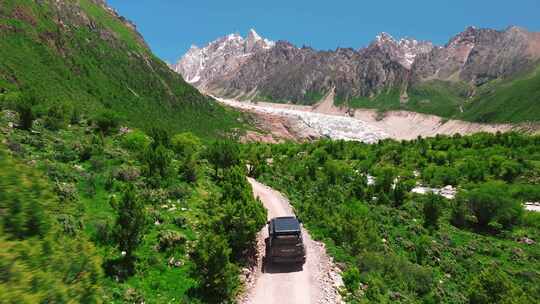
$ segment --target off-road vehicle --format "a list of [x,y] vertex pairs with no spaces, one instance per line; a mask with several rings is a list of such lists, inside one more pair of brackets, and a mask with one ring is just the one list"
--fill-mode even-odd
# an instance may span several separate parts
[[278,217],[271,219],[268,223],[268,232],[269,236],[266,240],[266,250],[265,263],[296,263],[302,265],[305,263],[306,257],[306,251],[302,236],[301,225],[298,219],[292,216],[285,217]]

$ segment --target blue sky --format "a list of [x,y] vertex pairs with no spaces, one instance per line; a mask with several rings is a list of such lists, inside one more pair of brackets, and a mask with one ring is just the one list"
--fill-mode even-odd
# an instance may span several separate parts
[[307,45],[323,50],[345,47],[359,48],[367,45],[379,32],[387,32],[397,38],[407,36],[422,40],[429,40],[439,44],[445,44],[449,38],[470,25],[499,29],[503,29],[510,25],[522,26],[532,31],[540,31],[540,0],[515,0],[511,1],[493,0],[382,0],[374,1],[346,0],[175,0],[108,0],[109,4],[116,9],[124,16],[134,21],[154,52],[164,60],[174,62],[193,44],[201,46],[219,37],[235,32],[245,35],[250,28],[255,28],[261,36],[274,40],[287,40],[298,46]]

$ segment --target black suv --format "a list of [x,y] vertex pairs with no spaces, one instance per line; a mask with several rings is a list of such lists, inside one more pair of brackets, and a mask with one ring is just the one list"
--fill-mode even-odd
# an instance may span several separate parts
[[302,236],[301,225],[298,219],[292,216],[285,217],[279,217],[271,219],[268,223],[268,230],[269,236],[266,240],[266,252],[265,263],[299,263],[304,264],[306,259],[306,252]]

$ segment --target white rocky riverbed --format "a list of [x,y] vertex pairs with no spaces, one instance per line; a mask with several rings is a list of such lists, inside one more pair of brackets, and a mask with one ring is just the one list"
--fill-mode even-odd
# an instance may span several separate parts
[[277,107],[273,107],[246,102],[240,102],[228,99],[216,98],[219,101],[232,107],[242,109],[247,111],[280,116],[294,119],[300,125],[296,128],[303,129],[308,129],[320,137],[334,139],[338,139],[354,141],[358,141],[366,143],[374,143],[382,139],[390,137],[389,135],[381,129],[369,124],[362,120],[344,116],[332,115]]

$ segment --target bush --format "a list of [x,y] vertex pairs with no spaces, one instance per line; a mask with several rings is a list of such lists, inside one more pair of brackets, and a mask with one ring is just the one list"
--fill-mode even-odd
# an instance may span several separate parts
[[178,154],[181,159],[190,159],[195,158],[202,148],[202,144],[199,138],[189,132],[181,133],[176,135],[172,138],[171,143],[172,150]]
[[145,175],[148,177],[157,177],[164,178],[169,176],[170,172],[170,168],[172,160],[172,152],[163,145],[158,145],[157,147],[149,146],[146,150],[143,157],[143,161],[145,164]]
[[345,271],[343,273],[343,281],[346,288],[351,292],[353,292],[357,290],[359,286],[361,278],[358,268],[354,267],[350,267]]
[[113,130],[119,127],[121,121],[121,117],[117,113],[112,110],[108,109],[104,109],[99,112],[93,119],[94,123],[98,129],[102,134],[107,134]]
[[152,139],[152,146],[154,149],[161,145],[167,148],[170,148],[170,135],[168,131],[162,128],[154,127],[150,129],[149,134],[149,135]]
[[188,159],[190,160],[185,160],[180,166],[180,173],[184,180],[191,183],[195,183],[197,181],[199,174],[199,170],[197,161],[192,159]]
[[2,229],[10,238],[17,239],[24,239],[29,237],[42,235],[46,232],[47,226],[44,216],[44,212],[40,203],[32,199],[29,192],[8,192],[0,198],[4,214],[1,221]]
[[[101,269],[101,261],[97,258],[94,246],[80,233],[75,237],[71,237],[80,227],[80,222],[71,216],[62,213],[63,208],[52,194],[50,187],[42,177],[32,168],[15,162],[0,148],[0,295],[0,303],[65,303],[69,302],[80,303],[100,303],[102,294],[100,284],[102,278]],[[48,213],[54,210],[57,215],[58,222]]]
[[254,199],[252,193],[251,187],[246,179],[243,169],[239,167],[234,167],[225,171],[224,177],[220,185],[223,191],[223,195],[220,202],[213,202],[217,205],[213,207],[219,212],[214,219],[214,229],[228,236],[228,240],[234,257],[239,257],[255,240],[256,235],[266,222],[266,210],[260,201]]
[[111,206],[116,212],[117,216],[113,230],[113,235],[120,251],[124,251],[126,253],[124,259],[127,273],[132,273],[135,260],[135,250],[142,241],[142,238],[147,227],[148,222],[144,206],[135,193],[134,185],[129,185],[124,191],[120,200],[118,202],[113,196],[111,199]]
[[206,157],[210,163],[214,166],[215,170],[215,175],[217,176],[219,167],[223,169],[238,165],[240,164],[240,152],[238,144],[230,140],[224,140],[222,141],[217,141],[209,146],[206,152]]
[[190,255],[195,264],[192,275],[197,278],[198,286],[192,290],[192,293],[207,303],[222,303],[227,302],[233,298],[239,286],[238,274],[238,270],[236,266],[230,262],[231,251],[226,240],[218,235],[209,232],[203,234],[195,247],[195,251]]
[[67,114],[70,112],[67,106],[63,104],[55,104],[48,108],[45,118],[44,116],[44,126],[49,129],[54,131],[65,128],[67,123]]
[[33,106],[38,102],[34,96],[25,94],[19,100],[15,105],[15,109],[19,115],[19,127],[24,130],[31,130],[33,122],[36,118],[33,110]]
[[523,208],[520,202],[512,198],[508,186],[502,182],[487,182],[479,185],[465,194],[469,209],[475,217],[477,227],[484,230],[491,230],[498,231],[502,229],[508,229],[520,221],[523,212]]
[[136,152],[143,152],[150,145],[151,141],[149,137],[147,137],[145,133],[141,131],[137,130],[135,130],[124,135],[121,143],[124,148],[131,151]]
[[484,270],[471,282],[468,295],[469,299],[469,303],[480,304],[512,303],[526,303],[518,300],[518,298],[522,292],[519,288],[512,283],[507,274],[502,271],[497,267],[489,267]]
[[424,201],[423,207],[424,223],[424,227],[432,229],[438,229],[438,224],[439,218],[442,213],[442,206],[443,202],[442,197],[438,195],[431,192],[425,196]]

